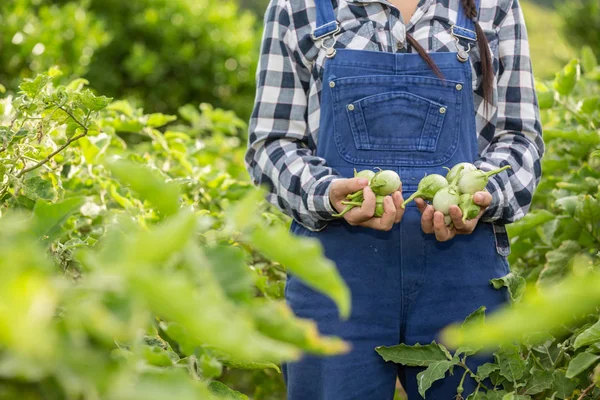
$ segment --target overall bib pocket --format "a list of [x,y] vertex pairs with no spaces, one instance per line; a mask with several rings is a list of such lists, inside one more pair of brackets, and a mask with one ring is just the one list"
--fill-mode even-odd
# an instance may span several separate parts
[[465,82],[415,75],[370,75],[358,77],[334,78],[328,82],[332,95],[334,136],[337,149],[341,157],[348,163],[361,165],[426,167],[445,165],[453,156],[457,149],[462,120],[462,90]]
[[[407,92],[398,91],[379,94],[366,97],[352,103],[348,106],[347,111],[356,148],[362,150],[387,150],[435,152],[446,112],[439,111],[447,109],[445,105],[436,102]],[[391,117],[398,122],[394,124],[388,123]]]

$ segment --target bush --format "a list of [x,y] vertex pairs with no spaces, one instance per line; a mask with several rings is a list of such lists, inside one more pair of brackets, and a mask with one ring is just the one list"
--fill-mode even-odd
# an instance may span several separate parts
[[564,22],[563,31],[565,38],[576,46],[590,45],[596,54],[600,54],[600,3],[596,0],[573,0],[567,2],[559,3],[558,12],[562,17]]
[[[348,347],[338,338],[320,336],[314,322],[297,319],[282,299],[286,267],[337,302],[343,315],[348,313],[349,292],[335,269],[315,242],[288,234],[288,219],[273,211],[247,178],[243,164],[242,133],[247,126],[231,112],[208,106],[180,108],[182,119],[159,113],[148,114],[126,102],[95,95],[80,78],[62,86],[60,72],[55,69],[20,84],[20,93],[0,100],[0,327],[0,399],[179,399],[247,399],[220,382],[245,370],[264,371],[262,377],[251,375],[254,382],[281,389],[278,363],[297,358],[301,353],[338,354]],[[270,398],[261,387],[244,387],[242,380],[235,386],[260,399]]]
[[32,77],[56,64],[61,67],[67,79],[82,75],[93,83],[93,88],[104,94],[120,98],[133,97],[148,109],[164,112],[174,112],[180,104],[206,102],[237,111],[245,119],[250,113],[254,96],[254,77],[258,40],[254,18],[249,12],[241,12],[234,2],[202,0],[88,0],[84,1],[64,0],[14,0],[0,4],[0,82],[14,90],[22,77]]

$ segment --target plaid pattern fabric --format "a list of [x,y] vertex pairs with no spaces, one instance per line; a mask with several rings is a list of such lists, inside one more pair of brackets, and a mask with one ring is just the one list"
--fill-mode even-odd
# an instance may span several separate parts
[[[249,139],[246,164],[255,184],[263,184],[269,188],[268,200],[312,231],[324,228],[334,212],[328,199],[328,190],[331,182],[339,176],[322,159],[314,155],[318,139],[323,66],[325,51],[310,36],[316,25],[315,0],[271,0],[265,15],[265,26],[257,75],[257,92],[249,129]],[[483,221],[504,224],[518,220],[528,211],[534,190],[541,176],[540,161],[544,148],[525,24],[518,0],[481,0],[479,22],[488,39],[496,76],[492,103],[485,107],[481,85],[480,51],[474,42],[470,51],[479,154],[476,165],[484,171],[511,164],[512,169],[491,179],[487,189],[493,194],[493,203],[484,216]],[[405,25],[397,9],[386,0],[334,0],[336,15],[341,27],[335,48],[392,52],[413,52],[406,42],[406,31],[411,34],[430,52],[457,51],[456,43],[449,30],[452,21],[456,21],[459,0],[422,0],[409,24]]]

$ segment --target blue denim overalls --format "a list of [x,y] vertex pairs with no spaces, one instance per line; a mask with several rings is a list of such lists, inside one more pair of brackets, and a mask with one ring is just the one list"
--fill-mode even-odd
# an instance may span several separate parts
[[[419,399],[416,376],[424,368],[402,367],[384,362],[374,349],[382,345],[430,343],[447,324],[460,321],[484,304],[490,312],[508,300],[506,290],[494,290],[488,280],[508,274],[509,268],[506,259],[497,252],[492,224],[480,223],[471,235],[458,236],[444,244],[422,232],[418,208],[411,202],[401,223],[388,232],[350,226],[343,220],[336,220],[319,232],[312,232],[294,221],[291,228],[294,234],[319,238],[327,256],[334,261],[352,293],[352,313],[348,320],[342,322],[332,301],[309,288],[292,275],[288,277],[285,292],[287,301],[298,316],[315,320],[322,334],[339,336],[351,343],[352,351],[345,355],[325,358],[307,355],[300,361],[283,365],[289,400],[392,400],[398,375],[410,400]],[[335,55],[330,49],[324,67],[320,125],[317,154],[344,177],[352,177],[355,170],[379,168],[396,170],[402,179],[405,198],[414,192],[420,179],[431,173],[445,174],[444,166],[451,167],[457,163],[474,161],[478,155],[470,62],[456,52],[439,52],[430,54],[443,73],[445,80],[438,79],[418,54],[336,49]],[[316,0],[318,29],[314,32],[315,37],[331,35],[338,28],[331,0]],[[442,400],[453,399],[463,371],[457,367],[454,375],[434,384],[427,394],[427,399]],[[460,8],[454,34],[474,40],[474,26]],[[463,397],[467,396],[476,386],[467,376]],[[470,359],[472,368],[490,359],[482,356]]]

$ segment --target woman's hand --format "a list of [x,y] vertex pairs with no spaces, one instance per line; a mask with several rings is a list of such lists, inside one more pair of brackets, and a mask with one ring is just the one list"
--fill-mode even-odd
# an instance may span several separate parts
[[415,201],[422,214],[421,225],[424,232],[428,234],[434,233],[438,241],[443,242],[450,240],[458,234],[471,234],[477,226],[479,220],[492,201],[492,195],[487,192],[476,192],[473,197],[474,203],[480,206],[481,210],[479,214],[476,218],[462,222],[462,212],[458,206],[450,206],[450,213],[453,223],[452,227],[445,226],[444,215],[438,211],[434,211],[433,205],[428,205],[423,199],[416,199]]
[[364,199],[361,207],[356,207],[345,214],[343,218],[352,226],[360,226],[367,227],[378,230],[387,231],[391,230],[393,224],[401,221],[404,211],[400,206],[403,202],[403,198],[401,192],[401,187],[390,196],[386,196],[383,203],[384,209],[384,215],[380,218],[374,217],[376,202],[376,196],[368,185],[368,180],[364,178],[353,178],[334,180],[331,184],[329,194],[330,202],[339,213],[346,207],[342,203],[345,199],[347,195],[363,189],[363,195]]

